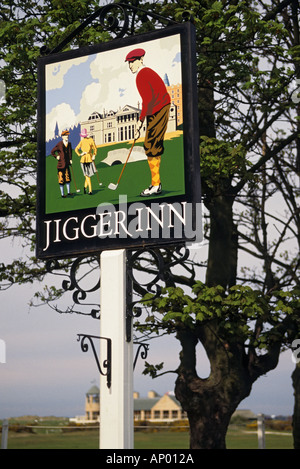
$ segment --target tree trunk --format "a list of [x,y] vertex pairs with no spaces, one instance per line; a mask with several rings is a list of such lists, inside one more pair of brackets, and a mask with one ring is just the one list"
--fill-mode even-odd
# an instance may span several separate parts
[[[233,223],[233,217],[232,210],[233,198],[230,194],[222,195],[222,193],[216,196],[209,202],[210,218],[210,231],[209,246],[208,261],[206,277],[206,284],[209,286],[221,285],[225,288],[232,284],[236,275],[237,253],[237,249],[236,230]],[[228,193],[230,190],[230,185],[229,181],[223,181],[223,192],[228,186]]]
[[195,412],[188,413],[190,428],[190,449],[226,449],[226,434],[231,415],[227,415],[223,416],[219,411],[215,412],[212,408],[205,406],[205,411],[200,414]]
[[[203,326],[199,325],[196,331],[186,330],[178,332],[177,337],[182,347],[180,358],[181,362],[175,388],[176,396],[188,416],[190,427],[190,449],[225,449],[227,429],[232,415],[241,401],[251,392],[252,381],[245,365],[247,361],[243,348],[237,351],[238,345],[230,345],[221,341],[217,322],[210,321],[209,325]],[[230,195],[230,179],[223,179],[215,193],[209,201],[207,205],[210,211],[210,229],[208,263],[206,277],[206,285],[211,286],[221,285],[226,288],[235,284],[237,263],[237,231],[233,221],[232,206],[234,198]],[[196,347],[199,341],[204,347],[210,362],[211,370],[209,378],[203,380],[196,375]]]
[[[241,401],[251,393],[252,381],[247,368],[247,361],[243,351],[236,344],[231,346],[226,343],[222,343],[217,336],[217,325],[210,322],[208,326],[199,326],[196,331],[186,329],[178,332],[177,337],[181,344],[182,348],[180,355],[181,364],[178,370],[178,376],[175,386],[175,394],[188,416],[190,427],[190,449],[225,449],[227,429],[232,415]],[[196,346],[200,340],[205,347],[211,365],[211,373],[207,379],[202,379],[197,376],[196,369]]]

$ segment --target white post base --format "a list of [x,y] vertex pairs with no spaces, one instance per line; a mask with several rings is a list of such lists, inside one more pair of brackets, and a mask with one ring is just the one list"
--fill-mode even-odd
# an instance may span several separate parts
[[[134,444],[133,439],[133,344],[126,342],[126,250],[116,250],[114,251],[104,251],[100,258],[101,277],[100,300],[100,336],[110,338],[112,342],[111,357],[112,361],[111,372],[111,388],[107,388],[106,377],[100,374],[100,449],[133,449]],[[100,340],[100,363],[106,358],[106,341]]]

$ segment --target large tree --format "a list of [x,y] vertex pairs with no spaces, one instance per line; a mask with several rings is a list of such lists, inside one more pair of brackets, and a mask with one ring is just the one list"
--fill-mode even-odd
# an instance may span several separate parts
[[[276,367],[281,349],[290,345],[298,333],[299,291],[299,208],[297,203],[299,168],[299,101],[295,92],[299,69],[299,6],[296,0],[260,2],[213,1],[205,0],[201,2],[189,0],[173,2],[126,1],[127,5],[143,8],[144,12],[135,11],[135,21],[127,33],[132,34],[155,27],[153,20],[144,14],[149,11],[180,22],[188,11],[197,31],[198,98],[202,187],[205,210],[208,257],[203,282],[197,281],[196,272],[197,265],[190,260],[185,264],[188,275],[177,275],[158,298],[147,297],[146,304],[152,308],[146,322],[140,321],[137,330],[174,333],[181,345],[175,392],[189,418],[191,431],[191,448],[224,448],[226,431],[231,415],[241,401],[250,393],[253,382],[268,371]],[[99,7],[98,2],[82,0],[24,1],[3,1],[0,13],[0,78],[6,85],[5,101],[0,108],[0,127],[1,237],[20,236],[31,250],[34,246],[35,234],[36,110],[36,62],[41,46],[46,45],[50,51]],[[43,279],[47,272],[44,263],[37,261],[33,254],[0,267],[1,288],[6,288],[11,284]],[[66,48],[106,41],[111,38],[100,24],[95,22],[75,36]],[[207,379],[199,378],[196,371],[196,350],[199,343],[203,344],[210,362],[211,372]],[[246,253],[254,262],[254,267],[241,264],[240,253]]]
[[[297,204],[299,167],[299,130],[297,118],[297,99],[292,99],[298,67],[299,39],[297,5],[293,2],[261,4],[256,8],[252,2],[202,2],[191,5],[198,34],[199,112],[201,147],[201,172],[204,204],[207,210],[209,250],[204,282],[195,283],[193,274],[185,284],[194,285],[192,296],[178,287],[179,279],[158,298],[146,297],[152,308],[146,323],[138,325],[143,330],[156,332],[160,329],[175,333],[181,344],[180,362],[174,392],[189,416],[192,448],[224,448],[226,431],[231,415],[241,401],[250,394],[253,383],[261,376],[276,367],[280,352],[297,337],[299,328],[299,208]],[[197,374],[196,352],[199,342],[203,345],[209,359],[211,371],[208,378],[202,380]],[[250,265],[238,270],[238,260],[243,251],[251,256]],[[149,372],[156,374],[156,368],[149,365]]]

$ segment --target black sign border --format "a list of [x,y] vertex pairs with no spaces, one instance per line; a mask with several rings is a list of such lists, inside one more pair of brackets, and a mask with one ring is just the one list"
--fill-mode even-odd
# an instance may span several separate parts
[[[45,222],[56,219],[66,220],[72,217],[78,217],[82,219],[87,216],[95,214],[95,208],[78,210],[52,214],[45,214],[45,157],[44,153],[45,143],[45,68],[48,64],[123,47],[137,44],[173,35],[180,34],[181,39],[182,80],[183,114],[184,118],[183,125],[185,172],[185,182],[186,194],[179,196],[169,197],[165,200],[171,204],[175,202],[180,203],[185,202],[193,204],[193,228],[196,229],[196,205],[201,203],[200,163],[199,148],[198,111],[196,63],[196,42],[195,29],[191,22],[170,26],[164,29],[120,39],[115,39],[109,42],[91,46],[82,47],[78,49],[38,58],[38,102],[37,123],[38,140],[37,163],[37,183],[36,256],[40,259],[60,259],[86,255],[92,255],[105,250],[120,249],[134,249],[146,247],[159,247],[182,244],[193,241],[191,239],[170,237],[169,239],[159,238],[107,238],[80,239],[70,242],[61,242],[44,253]],[[142,201],[147,207],[156,201],[146,199]],[[159,198],[159,202],[163,203],[164,199]],[[119,205],[115,205],[116,211]]]

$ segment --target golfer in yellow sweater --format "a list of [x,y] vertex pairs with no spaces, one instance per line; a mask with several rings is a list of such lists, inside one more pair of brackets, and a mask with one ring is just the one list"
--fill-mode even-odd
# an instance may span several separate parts
[[88,137],[87,130],[83,128],[83,132],[80,135],[82,139],[75,149],[76,154],[81,157],[80,161],[82,170],[85,177],[84,189],[84,193],[86,193],[87,187],[90,195],[92,195],[92,189],[91,178],[95,173],[95,165],[94,161],[97,153],[97,148],[94,141],[91,137]]

